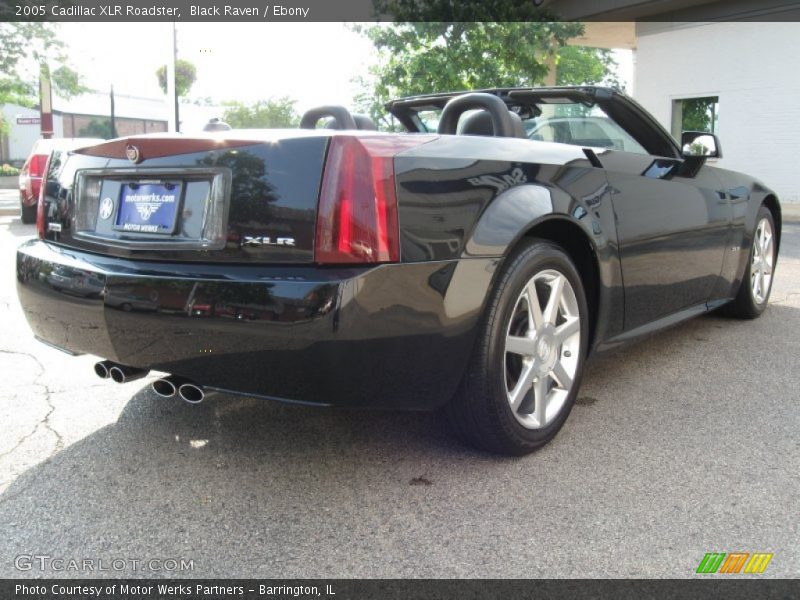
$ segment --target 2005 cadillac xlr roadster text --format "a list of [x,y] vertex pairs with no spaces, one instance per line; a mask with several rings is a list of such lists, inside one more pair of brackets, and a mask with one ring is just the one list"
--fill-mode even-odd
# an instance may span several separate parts
[[524,454],[549,441],[563,425],[574,402],[587,356],[719,307],[735,317],[756,318],[767,306],[780,241],[781,215],[777,196],[756,179],[706,164],[722,153],[715,135],[685,131],[680,145],[634,101],[609,88],[491,89],[393,100],[386,108],[408,132],[379,134],[369,120],[332,105],[307,112],[298,130],[221,131],[194,136],[167,134],[118,139],[51,158],[38,207],[38,239],[20,246],[17,257],[18,292],[29,323],[38,339],[69,352],[98,355],[97,374],[126,382],[154,370],[170,374],[152,383],[157,393],[199,403],[211,389],[308,404],[379,408],[431,409],[444,406],[460,437],[493,452]]

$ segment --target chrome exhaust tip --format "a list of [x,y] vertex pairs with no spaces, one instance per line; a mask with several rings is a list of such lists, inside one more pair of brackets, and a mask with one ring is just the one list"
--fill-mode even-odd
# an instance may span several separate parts
[[151,385],[153,391],[159,396],[165,398],[172,398],[177,392],[177,386],[168,378],[162,378],[154,381]]
[[191,382],[185,378],[173,375],[171,375],[155,380],[151,385],[154,392],[159,396],[165,398],[170,398],[178,394],[180,386]]
[[178,391],[180,398],[186,402],[192,404],[198,404],[202,402],[206,395],[203,388],[193,383],[185,383],[179,386]]
[[115,364],[109,368],[109,375],[114,382],[119,383],[126,383],[146,377],[150,370]]
[[97,376],[102,379],[108,379],[110,376],[110,369],[113,367],[114,363],[107,360],[97,362],[94,366],[94,371]]

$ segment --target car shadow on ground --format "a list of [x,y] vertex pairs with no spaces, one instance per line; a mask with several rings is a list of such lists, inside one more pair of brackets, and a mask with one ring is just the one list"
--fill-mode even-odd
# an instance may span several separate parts
[[19,238],[32,237],[36,236],[36,228],[35,224],[23,224],[19,216],[6,216],[4,217],[0,217],[0,227],[6,230],[14,236]]

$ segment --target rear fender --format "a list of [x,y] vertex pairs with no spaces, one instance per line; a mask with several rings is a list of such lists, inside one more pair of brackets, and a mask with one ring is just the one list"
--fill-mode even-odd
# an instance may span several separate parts
[[507,257],[527,237],[537,237],[551,240],[568,250],[571,244],[584,242],[590,247],[597,283],[594,301],[595,328],[593,337],[594,345],[622,331],[624,308],[624,295],[614,219],[608,187],[602,186],[593,194],[575,198],[562,189],[536,185],[521,185],[510,189],[497,196],[481,215],[465,245],[462,258],[491,257]]

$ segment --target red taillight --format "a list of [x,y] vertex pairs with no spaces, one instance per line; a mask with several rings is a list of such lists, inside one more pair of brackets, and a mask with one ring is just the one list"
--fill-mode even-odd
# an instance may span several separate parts
[[35,198],[39,197],[41,185],[41,180],[48,157],[48,155],[40,154],[36,154],[31,156],[27,166],[27,175],[30,187],[31,196]]
[[28,172],[31,177],[42,177],[48,157],[48,155],[42,154],[36,154],[31,157],[28,167]]
[[[45,203],[44,199],[46,190],[46,178],[42,177],[40,181],[40,188],[38,191],[38,198],[36,218],[36,225],[38,237],[41,239],[45,238],[46,231],[45,214]],[[49,156],[42,155],[44,158],[44,162],[41,173],[46,175],[49,161]]]
[[400,259],[399,236],[393,158],[399,152],[435,139],[429,136],[398,137],[394,136],[370,136],[360,137],[341,135],[331,139],[324,171],[317,216],[315,258],[316,263],[373,263],[396,262]]

